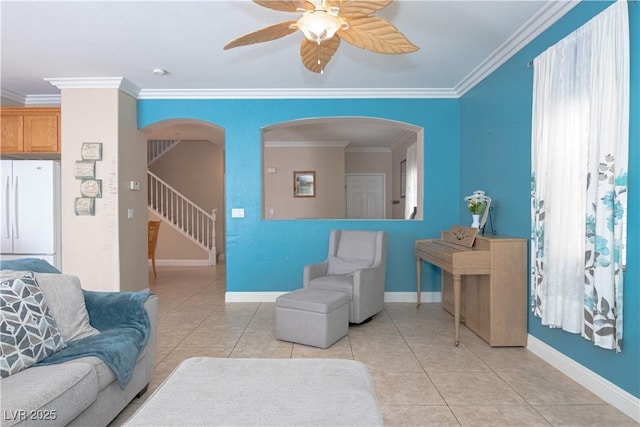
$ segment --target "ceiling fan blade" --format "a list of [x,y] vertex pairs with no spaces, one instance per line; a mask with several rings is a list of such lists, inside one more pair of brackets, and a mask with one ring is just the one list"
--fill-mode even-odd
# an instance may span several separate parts
[[340,45],[340,40],[337,36],[327,40],[322,43],[318,44],[307,39],[303,39],[300,50],[301,59],[305,67],[311,71],[317,73],[322,73],[330,60]]
[[266,27],[250,33],[241,36],[233,40],[224,46],[224,50],[242,46],[274,40],[288,35],[298,30],[295,28],[291,28],[291,25],[296,23],[295,19],[294,21],[288,21]]
[[340,11],[340,16],[347,18],[353,18],[371,15],[389,5],[393,1],[391,0],[332,0],[328,3],[334,7],[338,7]]
[[401,54],[414,52],[420,49],[413,44],[400,32],[390,23],[384,19],[372,16],[365,17],[349,20],[349,28],[345,30],[338,30],[337,35],[343,40],[358,47],[379,53],[392,54]]
[[257,4],[264,7],[279,11],[290,12],[296,13],[301,9],[313,11],[315,8],[314,4],[308,1],[304,0],[252,0]]

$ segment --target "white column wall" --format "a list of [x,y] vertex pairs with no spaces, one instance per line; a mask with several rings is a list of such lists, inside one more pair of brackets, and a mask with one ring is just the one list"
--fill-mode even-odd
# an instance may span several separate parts
[[[61,150],[62,176],[62,207],[62,269],[64,273],[78,275],[84,289],[105,291],[138,290],[148,288],[146,229],[146,146],[144,137],[136,128],[136,99],[116,88],[100,89],[63,89],[61,93],[62,145]],[[75,216],[74,211],[74,199],[80,196],[80,181],[74,177],[74,163],[81,159],[81,147],[83,142],[102,142],[102,160],[96,163],[96,179],[102,179],[102,198],[96,198],[95,216]],[[130,191],[128,184],[131,180],[138,180],[142,188],[138,191]],[[134,217],[128,220],[126,211],[131,207],[134,211]]]

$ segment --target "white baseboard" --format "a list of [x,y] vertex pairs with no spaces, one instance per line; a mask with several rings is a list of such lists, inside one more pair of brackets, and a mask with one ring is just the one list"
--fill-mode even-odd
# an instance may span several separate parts
[[[156,267],[163,266],[188,267],[203,267],[209,266],[209,259],[156,259]],[[151,261],[149,261],[149,265],[151,265]]]
[[591,391],[602,399],[639,423],[640,423],[640,399],[634,396],[597,374],[538,339],[529,334],[527,348],[541,358],[572,379]]
[[[287,292],[226,292],[225,297],[225,302],[275,302],[276,298]],[[415,303],[417,302],[416,292],[385,292],[385,302],[392,302]],[[441,302],[441,292],[424,292],[420,294],[422,303],[435,302]]]

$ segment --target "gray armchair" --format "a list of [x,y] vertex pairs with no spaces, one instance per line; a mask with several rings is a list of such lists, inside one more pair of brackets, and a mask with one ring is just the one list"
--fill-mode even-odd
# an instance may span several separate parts
[[383,309],[384,301],[387,237],[385,232],[380,231],[331,230],[327,260],[321,263],[306,265],[304,269],[303,280],[303,287],[344,292],[350,296],[349,322],[358,324],[368,320]]

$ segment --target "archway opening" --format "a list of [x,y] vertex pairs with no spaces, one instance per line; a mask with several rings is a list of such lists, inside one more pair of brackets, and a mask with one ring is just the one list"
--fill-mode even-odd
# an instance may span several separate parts
[[162,220],[165,225],[160,233],[156,250],[157,265],[192,266],[213,265],[225,259],[225,165],[224,161],[225,133],[222,127],[201,120],[185,119],[168,119],[140,129],[147,135],[148,158],[148,211],[150,220]]
[[[334,219],[422,219],[423,169],[423,131],[421,127],[406,123],[372,117],[325,117],[303,119],[275,124],[262,129],[263,202],[262,213],[264,219],[309,219],[313,218]],[[299,195],[299,179],[305,179],[305,194]],[[411,154],[415,160],[411,163]]]

